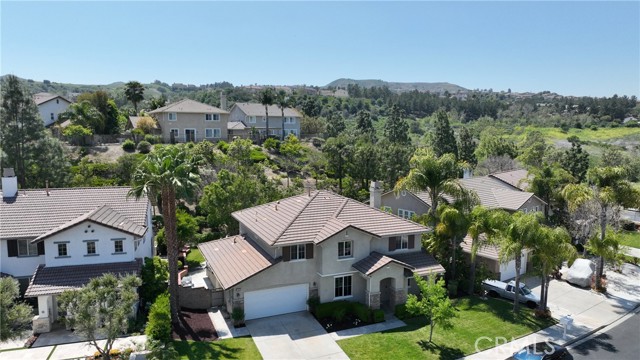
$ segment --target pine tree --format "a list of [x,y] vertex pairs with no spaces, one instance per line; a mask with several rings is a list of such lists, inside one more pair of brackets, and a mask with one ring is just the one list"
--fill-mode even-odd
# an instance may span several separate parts
[[475,155],[476,146],[477,146],[470,132],[467,127],[461,127],[459,135],[459,154],[458,159],[465,162],[474,167],[477,165],[477,159]]
[[13,167],[19,183],[23,188],[27,186],[26,170],[29,159],[35,156],[34,144],[45,136],[43,121],[40,116],[31,95],[27,93],[16,76],[10,75],[5,78],[2,87],[2,106],[0,110],[0,155],[4,154],[1,162],[3,167]]
[[449,118],[446,112],[442,110],[438,110],[436,117],[437,116],[435,127],[435,132],[433,148],[438,157],[444,154],[449,153],[453,154],[458,159],[458,149],[456,140],[454,136],[454,132],[449,123]]
[[375,130],[373,126],[371,115],[368,111],[360,110],[356,116],[356,130],[359,135],[364,135],[370,137],[375,142]]
[[387,139],[393,144],[399,144],[403,145],[410,144],[410,140],[408,134],[409,127],[407,123],[404,119],[404,112],[398,106],[394,104],[391,108],[388,118],[384,125],[384,133]]
[[330,114],[327,119],[326,134],[327,138],[339,136],[346,128],[344,119],[341,114]]
[[589,154],[582,149],[580,139],[576,136],[572,136],[567,139],[571,144],[571,148],[566,151],[561,162],[562,167],[568,171],[580,182],[584,181],[588,168],[589,170]]

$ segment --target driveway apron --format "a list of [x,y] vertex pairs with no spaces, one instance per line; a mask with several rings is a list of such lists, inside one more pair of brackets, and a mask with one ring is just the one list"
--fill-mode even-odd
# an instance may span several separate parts
[[258,349],[265,360],[278,359],[349,359],[344,352],[309,312],[298,312],[294,313],[247,321],[246,325]]

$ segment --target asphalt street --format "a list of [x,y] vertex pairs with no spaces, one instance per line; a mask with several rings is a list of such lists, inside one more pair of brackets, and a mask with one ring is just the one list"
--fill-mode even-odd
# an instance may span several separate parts
[[570,352],[575,360],[589,359],[608,360],[636,360],[640,358],[640,313],[637,313],[628,319],[611,329],[598,335],[574,348],[570,348]]

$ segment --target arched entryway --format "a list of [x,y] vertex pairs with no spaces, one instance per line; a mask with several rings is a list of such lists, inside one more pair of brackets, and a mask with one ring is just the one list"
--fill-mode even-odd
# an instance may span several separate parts
[[380,308],[384,310],[393,310],[395,306],[395,278],[389,277],[380,280]]

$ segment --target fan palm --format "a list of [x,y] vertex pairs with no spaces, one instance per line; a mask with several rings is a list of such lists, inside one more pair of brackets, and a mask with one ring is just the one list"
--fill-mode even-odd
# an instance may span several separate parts
[[275,101],[280,109],[281,110],[282,122],[282,127],[281,140],[284,141],[286,136],[285,133],[285,122],[284,109],[288,107],[289,105],[289,100],[285,91],[280,89],[277,93]]
[[259,93],[258,98],[259,102],[265,107],[266,123],[266,136],[269,136],[269,118],[268,107],[274,104],[275,98],[274,91],[271,87],[267,87]]
[[144,92],[145,88],[140,82],[136,81],[130,81],[125,84],[125,95],[128,100],[131,101],[134,107],[137,116],[138,112],[137,106],[144,98]]

